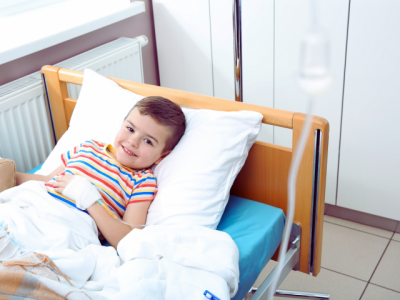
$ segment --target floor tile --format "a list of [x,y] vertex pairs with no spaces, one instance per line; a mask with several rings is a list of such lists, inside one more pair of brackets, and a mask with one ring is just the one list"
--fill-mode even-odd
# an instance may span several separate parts
[[365,232],[388,238],[391,238],[393,233],[394,232],[390,231],[370,226],[365,225],[358,223],[342,219],[326,215],[324,217],[324,221],[351,228]]
[[[321,271],[317,277],[299,272],[292,271],[278,289],[298,291],[311,292],[330,294],[330,299],[335,300],[359,300],[368,282],[363,281],[334,272],[322,268]],[[264,269],[254,285],[258,287],[266,277],[276,264],[277,263],[271,260]],[[291,299],[293,298],[279,297],[273,297],[277,300],[282,299]]]
[[400,241],[400,234],[399,233],[395,233],[392,239],[396,241]]
[[400,293],[395,292],[372,284],[369,284],[364,294],[361,299],[362,300],[374,300],[378,299],[391,300],[400,300]]
[[273,269],[276,266],[277,262],[270,260],[268,263],[261,272],[255,283],[252,285],[255,287],[259,287],[261,284],[270,273]]
[[340,226],[326,222],[324,224],[322,258],[321,267],[363,280],[368,281],[373,273],[389,241],[389,239]]
[[371,280],[371,283],[400,292],[400,242],[394,241],[392,240],[389,245],[373,276]]

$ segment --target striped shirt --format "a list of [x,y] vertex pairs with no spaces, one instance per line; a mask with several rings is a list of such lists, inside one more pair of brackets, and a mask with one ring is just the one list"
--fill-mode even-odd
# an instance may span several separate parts
[[109,152],[114,153],[113,147],[109,144],[102,143],[92,140],[88,140],[76,147],[60,156],[65,167],[65,171],[55,176],[53,179],[46,183],[48,193],[57,199],[71,206],[76,208],[75,202],[61,194],[55,192],[53,185],[56,177],[64,175],[78,175],[86,177],[96,186],[102,197],[103,203],[108,207],[107,211],[114,217],[122,218],[127,206],[132,203],[148,201],[152,201],[157,193],[157,185],[155,176],[150,169],[134,170],[122,165],[111,156]]

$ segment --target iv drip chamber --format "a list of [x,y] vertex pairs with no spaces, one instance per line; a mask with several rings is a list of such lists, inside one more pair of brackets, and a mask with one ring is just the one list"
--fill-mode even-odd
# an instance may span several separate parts
[[316,96],[324,94],[328,89],[332,82],[332,77],[330,73],[328,61],[329,61],[329,45],[328,40],[322,31],[311,31],[302,39],[300,49],[300,68],[298,76],[298,83],[303,92],[310,96]]

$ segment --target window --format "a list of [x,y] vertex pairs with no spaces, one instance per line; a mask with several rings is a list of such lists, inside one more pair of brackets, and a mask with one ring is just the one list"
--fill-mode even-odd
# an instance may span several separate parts
[[58,2],[67,1],[65,0],[0,0],[0,17],[5,17],[20,13],[31,10],[41,7],[53,4]]
[[19,58],[41,50],[66,41],[141,13],[145,11],[144,1],[116,0],[0,0],[0,65]]

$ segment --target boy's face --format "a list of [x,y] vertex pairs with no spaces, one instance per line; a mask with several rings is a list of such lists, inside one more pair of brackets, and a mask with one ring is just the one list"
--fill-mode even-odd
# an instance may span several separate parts
[[157,123],[152,117],[145,115],[141,115],[137,108],[135,108],[130,113],[123,123],[115,139],[114,144],[115,154],[117,161],[126,166],[136,170],[147,168],[154,164],[158,164],[172,151],[163,152],[166,141],[170,134],[169,129],[166,127]]

